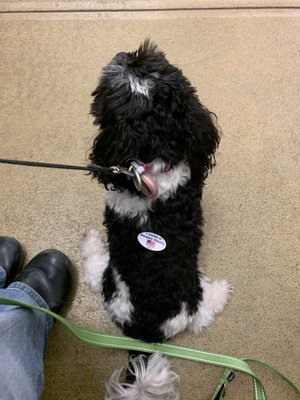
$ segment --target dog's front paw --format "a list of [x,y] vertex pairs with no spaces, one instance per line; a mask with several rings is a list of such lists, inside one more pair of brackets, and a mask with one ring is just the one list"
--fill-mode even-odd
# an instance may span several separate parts
[[98,231],[94,229],[90,229],[85,232],[81,239],[80,244],[80,253],[84,263],[85,277],[85,281],[93,292],[102,292],[102,282],[103,274],[109,262],[109,254],[106,246],[102,239],[101,235]]
[[80,254],[83,259],[90,257],[93,254],[97,252],[100,249],[98,248],[103,246],[103,242],[101,237],[100,232],[95,229],[90,229],[85,231],[80,241]]

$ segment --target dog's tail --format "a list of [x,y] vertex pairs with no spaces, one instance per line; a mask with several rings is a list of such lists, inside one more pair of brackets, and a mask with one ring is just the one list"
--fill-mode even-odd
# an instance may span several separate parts
[[179,400],[180,396],[178,391],[179,377],[175,372],[171,370],[170,363],[167,358],[158,353],[150,354],[130,351],[125,383],[120,383],[122,369],[114,372],[106,385],[107,392],[106,396],[106,400]]

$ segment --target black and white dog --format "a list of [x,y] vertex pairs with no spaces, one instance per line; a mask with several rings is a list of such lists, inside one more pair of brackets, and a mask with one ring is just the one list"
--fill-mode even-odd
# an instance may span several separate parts
[[[87,231],[81,242],[81,254],[85,265],[86,281],[94,291],[102,292],[106,310],[112,319],[126,335],[149,342],[161,342],[186,329],[197,334],[213,322],[215,315],[223,310],[232,289],[225,280],[210,282],[199,269],[197,258],[202,234],[201,227],[203,220],[200,202],[205,179],[214,164],[214,154],[220,139],[214,116],[198,100],[195,90],[179,69],[169,63],[162,52],[147,40],[134,53],[118,53],[105,68],[95,91],[91,111],[101,131],[94,141],[90,159],[94,164],[107,167],[115,165],[127,167],[134,164],[136,187],[133,179],[123,174],[93,173],[104,186],[105,209],[104,224],[107,229],[107,244],[96,230]],[[124,384],[120,384],[120,372],[115,372],[107,385],[107,399],[114,400],[180,399],[177,389],[178,377],[171,369],[167,359],[157,353],[148,358],[140,355],[130,361],[129,370],[134,379],[130,379]]]

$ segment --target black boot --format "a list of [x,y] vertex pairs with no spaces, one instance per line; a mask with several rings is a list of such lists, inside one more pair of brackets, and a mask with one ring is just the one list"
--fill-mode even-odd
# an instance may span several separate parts
[[8,286],[14,278],[20,271],[22,267],[24,260],[24,253],[21,244],[15,239],[11,237],[0,236],[0,266],[3,267],[6,273],[6,278],[4,287]]
[[37,255],[27,264],[22,271],[14,280],[16,282],[23,282],[35,290],[46,302],[51,310],[55,312],[59,312],[67,298],[70,292],[72,281],[72,266],[71,262],[65,254],[57,250],[50,249],[42,252]]

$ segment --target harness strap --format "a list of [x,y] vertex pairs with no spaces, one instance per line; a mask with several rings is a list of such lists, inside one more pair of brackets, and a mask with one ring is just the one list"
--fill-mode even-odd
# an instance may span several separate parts
[[76,337],[83,342],[94,345],[103,347],[127,350],[134,350],[151,353],[158,352],[169,356],[203,363],[225,368],[225,371],[220,380],[216,388],[211,400],[219,400],[224,394],[224,390],[227,383],[233,379],[233,371],[239,371],[247,374],[251,376],[253,380],[254,390],[254,400],[265,400],[267,399],[263,385],[255,373],[247,362],[254,362],[276,373],[288,383],[295,391],[300,399],[300,391],[298,387],[283,374],[275,368],[264,362],[254,359],[233,357],[221,354],[203,351],[180,346],[172,345],[163,343],[155,344],[142,342],[128,337],[106,334],[78,327],[63,317],[48,310],[40,307],[27,304],[0,296],[0,304],[4,304],[37,310],[49,315],[62,323]]

